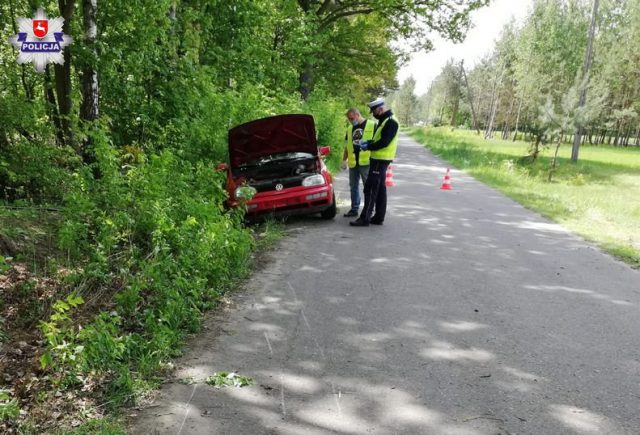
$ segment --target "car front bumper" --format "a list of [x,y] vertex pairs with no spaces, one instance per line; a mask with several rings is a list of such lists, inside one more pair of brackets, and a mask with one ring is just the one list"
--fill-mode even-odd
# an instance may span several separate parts
[[321,186],[307,187],[294,187],[277,191],[264,192],[258,193],[246,204],[247,208],[247,213],[250,217],[264,214],[283,215],[309,214],[323,211],[333,203],[333,187],[330,183]]

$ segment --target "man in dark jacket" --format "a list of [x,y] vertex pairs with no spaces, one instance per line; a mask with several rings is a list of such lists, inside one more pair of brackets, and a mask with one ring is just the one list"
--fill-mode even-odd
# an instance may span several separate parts
[[369,173],[364,188],[365,201],[363,210],[357,220],[350,222],[350,226],[369,226],[369,224],[382,225],[385,218],[387,201],[386,182],[386,170],[395,157],[398,143],[399,124],[393,117],[392,112],[385,107],[385,102],[381,97],[368,104],[371,112],[378,121],[372,141],[361,141],[360,148],[371,151]]

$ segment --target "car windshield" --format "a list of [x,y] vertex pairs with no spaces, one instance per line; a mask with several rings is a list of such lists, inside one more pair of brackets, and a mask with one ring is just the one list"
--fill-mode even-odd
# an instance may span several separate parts
[[265,156],[242,165],[240,166],[258,166],[277,161],[288,160],[295,160],[313,158],[313,155],[309,153],[299,152],[292,152],[290,153],[282,153]]

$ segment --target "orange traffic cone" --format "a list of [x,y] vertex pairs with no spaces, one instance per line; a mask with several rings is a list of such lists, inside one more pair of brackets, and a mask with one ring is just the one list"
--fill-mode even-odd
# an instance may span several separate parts
[[448,167],[446,174],[445,174],[443,182],[441,186],[441,190],[452,190],[452,188],[450,178],[450,170]]
[[388,187],[392,187],[394,186],[393,177],[392,166],[390,165],[387,170],[386,174],[385,185]]

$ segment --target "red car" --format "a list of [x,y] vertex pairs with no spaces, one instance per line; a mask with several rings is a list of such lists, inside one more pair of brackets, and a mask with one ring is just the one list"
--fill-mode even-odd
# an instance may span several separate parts
[[322,157],[329,154],[330,147],[318,148],[314,120],[311,115],[299,114],[288,114],[259,119],[235,127],[229,131],[228,138],[230,165],[222,164],[218,167],[227,171],[227,181],[226,186],[229,196],[227,204],[232,207],[242,203],[246,204],[248,217],[254,217],[267,214],[278,215],[310,214],[319,213],[323,219],[333,219],[336,214],[336,202],[331,175],[327,169]]

